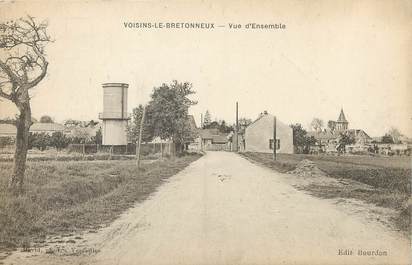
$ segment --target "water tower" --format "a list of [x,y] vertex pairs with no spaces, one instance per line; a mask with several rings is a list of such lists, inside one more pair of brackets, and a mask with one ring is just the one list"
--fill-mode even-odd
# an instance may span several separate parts
[[115,146],[122,145],[127,145],[127,132],[126,132],[128,121],[130,118],[127,112],[127,100],[128,84],[122,83],[103,83],[103,112],[99,114],[99,119],[103,120],[102,143],[104,145],[111,145]]

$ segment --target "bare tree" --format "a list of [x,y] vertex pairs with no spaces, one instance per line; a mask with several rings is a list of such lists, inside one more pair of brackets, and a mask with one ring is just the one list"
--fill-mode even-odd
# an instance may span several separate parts
[[402,135],[400,131],[398,131],[400,130],[394,127],[391,127],[388,133],[386,133],[392,137],[394,143],[399,143],[401,142],[400,138],[401,140]]
[[322,122],[324,121],[318,118],[313,118],[312,122],[310,123],[312,124],[310,124],[313,129],[313,130],[317,131],[321,131],[323,127],[324,123]]
[[39,84],[46,75],[48,66],[44,48],[51,41],[46,31],[48,24],[45,22],[37,23],[33,17],[28,16],[17,20],[0,23],[0,97],[7,99],[15,104],[19,112],[16,122],[17,131],[16,138],[16,147],[14,157],[14,168],[10,178],[9,189],[20,192],[22,191],[25,171],[28,146],[29,129],[32,124],[30,100],[29,90]]

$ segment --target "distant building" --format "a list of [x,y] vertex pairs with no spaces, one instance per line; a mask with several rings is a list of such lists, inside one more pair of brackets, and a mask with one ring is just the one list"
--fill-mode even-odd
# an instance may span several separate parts
[[343,109],[341,109],[338,119],[335,121],[328,121],[328,128],[320,131],[311,131],[306,134],[310,137],[313,136],[316,140],[316,144],[310,147],[310,153],[334,153],[338,152],[338,148],[342,134],[344,134],[354,139],[354,143],[350,145],[346,145],[345,148],[346,152],[354,153],[363,152],[368,152],[370,149],[370,143],[372,142],[372,138],[362,129],[348,129],[349,122],[346,118]]
[[337,152],[337,147],[339,143],[340,133],[340,132],[328,130],[324,130],[322,131],[311,131],[307,133],[308,138],[309,137],[314,137],[316,141],[315,145],[311,146],[310,147],[310,153],[318,153],[320,152],[333,153]]
[[[51,136],[54,132],[58,132],[67,133],[67,130],[65,126],[61,124],[57,123],[33,123],[29,129],[30,133],[36,133],[34,134],[45,133]],[[10,137],[14,138],[16,137],[17,129],[14,124],[0,124],[0,137]]]
[[[184,140],[185,142],[186,148],[188,148],[188,145],[196,144],[195,141],[195,140],[198,136],[198,129],[194,118],[193,115],[187,115],[186,120],[187,121],[186,125],[188,129],[186,132],[187,132],[187,134]],[[162,139],[158,136],[156,136],[149,142],[152,143],[170,143],[173,141],[170,139]],[[193,148],[191,149],[195,149],[197,148]]]
[[403,135],[400,136],[400,141],[395,143],[394,142],[390,143],[384,141],[384,137],[374,137],[372,141],[373,151],[374,153],[386,155],[406,155],[410,156],[412,152],[412,140],[409,138]]
[[342,108],[339,116],[338,119],[335,124],[335,130],[339,132],[345,131],[348,130],[348,126],[349,122],[346,119],[345,115],[343,111],[343,109]]
[[8,137],[15,138],[16,136],[17,129],[16,129],[15,125],[11,124],[0,124],[0,137]]
[[[272,153],[274,146],[274,116],[265,112],[260,115],[260,117],[246,127],[244,137],[244,145],[245,151],[252,152],[257,152]],[[293,131],[291,127],[277,119],[276,124],[276,148],[278,153],[293,153],[294,148],[293,143]]]
[[332,120],[328,121],[328,128],[330,131],[339,132],[347,131],[349,123],[347,120],[343,111],[343,109],[341,109],[339,116],[336,122]]
[[222,133],[216,128],[212,128],[214,129],[200,129],[198,132],[197,144],[200,145],[200,149],[206,151],[222,151],[220,150],[230,151],[230,148],[228,138],[228,134]]
[[31,125],[30,130],[31,133],[45,133],[49,135],[51,135],[56,132],[67,133],[66,127],[64,125],[57,123],[35,123]]

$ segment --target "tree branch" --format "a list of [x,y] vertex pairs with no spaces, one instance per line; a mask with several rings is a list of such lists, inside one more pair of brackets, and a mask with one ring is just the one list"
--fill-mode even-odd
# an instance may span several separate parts
[[28,87],[31,88],[36,86],[45,76],[47,72],[48,64],[48,62],[44,60],[44,66],[42,67],[42,71],[40,75],[32,81],[28,83]]
[[10,94],[5,93],[2,89],[1,87],[0,90],[0,97],[6,98],[7,99],[11,101],[12,101],[12,95]]
[[18,86],[19,82],[19,77],[16,75],[14,73],[9,66],[0,59],[0,69],[1,69],[6,73],[9,78],[9,79],[12,84],[12,91],[15,91],[15,88]]

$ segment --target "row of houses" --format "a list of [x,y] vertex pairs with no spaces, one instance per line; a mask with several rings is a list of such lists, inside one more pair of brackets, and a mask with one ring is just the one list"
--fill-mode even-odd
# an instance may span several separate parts
[[[383,143],[381,137],[375,138],[370,137],[367,132],[362,129],[349,129],[349,122],[346,118],[342,108],[337,121],[332,121],[333,125],[331,128],[315,131],[308,132],[309,137],[313,136],[316,140],[314,144],[310,146],[310,153],[318,154],[319,153],[333,154],[341,152],[356,154],[364,154],[371,153],[387,155],[410,155],[412,146],[410,140],[405,137],[403,142],[393,143]],[[341,141],[342,137],[346,137],[353,140],[352,143],[342,146]]]
[[[187,141],[187,148],[191,150],[218,151],[232,151],[236,150],[250,152],[254,152],[273,153],[273,148],[276,148],[276,152],[289,154],[294,153],[295,149],[293,142],[293,130],[290,126],[278,119],[276,121],[276,140],[274,140],[274,129],[275,117],[264,110],[258,118],[248,125],[241,124],[237,136],[233,131],[229,133],[222,133],[218,128],[205,129],[197,128],[193,115],[188,115],[188,125],[194,137]],[[349,129],[349,123],[342,109],[338,118],[331,128],[315,131],[308,132],[307,136],[312,137],[316,140],[310,147],[309,152],[313,154],[326,153],[332,154],[340,152],[353,153],[357,154],[362,153],[377,153],[387,155],[410,155],[412,144],[409,140],[399,143],[382,143],[378,138],[372,138],[362,129]],[[35,123],[30,127],[30,132],[35,133],[45,133],[50,135],[56,132],[60,132],[66,135],[76,137],[91,137],[96,135],[97,130],[101,128],[100,124],[88,127],[71,126],[67,126],[57,123]],[[14,138],[16,134],[16,127],[11,124],[0,124],[0,137],[9,137]],[[345,146],[342,151],[340,145],[342,134],[354,140],[354,142]],[[153,143],[165,142],[159,138],[154,138]],[[235,147],[237,141],[238,147]]]
[[[33,133],[44,133],[51,134],[55,132],[63,132],[61,133],[67,132],[67,128],[63,125],[58,123],[34,123],[30,128],[30,132]],[[0,124],[0,137],[6,137],[15,138],[17,130],[15,125],[11,124]]]
[[[99,124],[95,126],[83,127],[72,125],[66,126],[62,124],[58,123],[44,123],[36,122],[31,125],[30,130],[31,133],[36,134],[44,133],[50,135],[57,132],[61,133],[67,136],[84,138],[88,139],[96,135],[97,131],[101,128]],[[11,124],[0,124],[0,138],[5,138],[14,139],[16,136],[17,129],[15,125]]]
[[[236,143],[234,136],[238,139],[238,151],[272,153],[275,145],[276,153],[282,153],[291,154],[296,150],[293,143],[293,130],[290,126],[278,119],[276,121],[276,141],[274,141],[274,116],[265,111],[263,111],[256,120],[247,125],[240,125],[239,131],[237,136],[232,132],[227,134],[219,132],[219,129],[198,129],[198,138],[190,145],[191,149],[212,150],[222,150],[233,151]],[[371,153],[387,155],[410,155],[412,148],[412,140],[405,138],[402,142],[394,143],[384,143],[379,139],[370,137],[367,132],[362,129],[349,129],[349,122],[346,117],[342,108],[336,121],[330,121],[331,126],[327,129],[307,132],[307,137],[312,137],[316,140],[309,147],[309,153],[316,154],[324,153],[329,154],[345,153],[360,154],[364,154]],[[343,136],[352,139],[350,144],[342,145],[341,140]]]
[[[272,153],[275,145],[277,153],[293,153],[293,131],[291,127],[279,120],[276,123],[276,141],[274,141],[274,116],[265,111],[266,112],[261,113],[257,119],[247,126],[241,127],[237,136],[233,132],[227,133],[223,133],[216,129],[198,129],[197,138],[189,146],[190,149],[195,149],[209,151],[232,151],[236,150],[249,152],[257,152]],[[238,146],[237,150],[235,147],[236,142],[235,137],[237,137]]]

